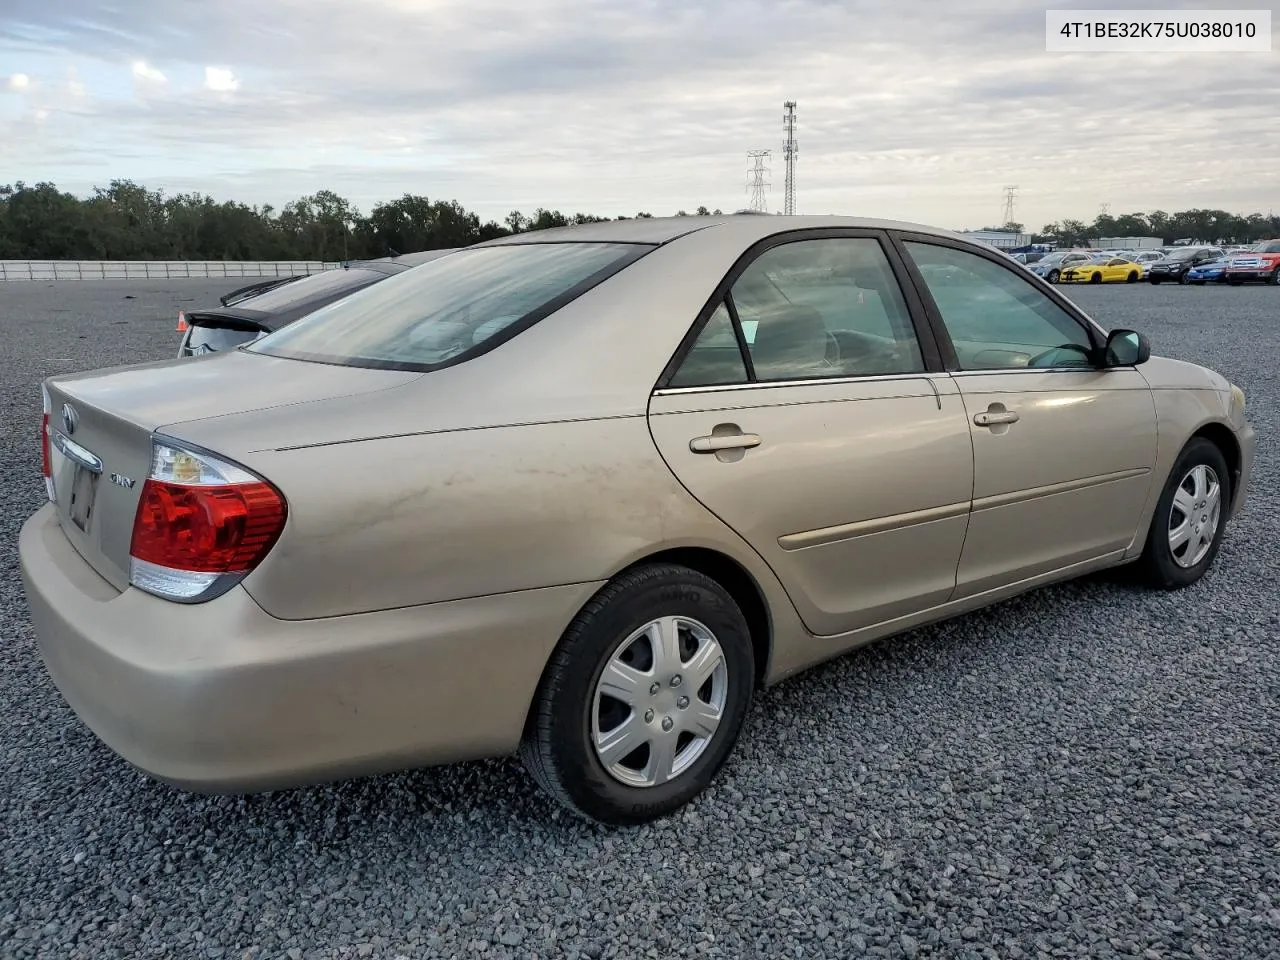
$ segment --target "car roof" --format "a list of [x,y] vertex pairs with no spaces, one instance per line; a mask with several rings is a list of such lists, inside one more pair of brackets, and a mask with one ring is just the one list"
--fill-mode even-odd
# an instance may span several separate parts
[[625,219],[577,224],[528,232],[486,241],[476,247],[538,243],[597,242],[664,244],[695,232],[711,230],[738,238],[751,235],[763,236],[791,230],[840,227],[856,229],[894,229],[966,240],[959,233],[912,222],[834,215],[804,215],[730,214],[725,215]]

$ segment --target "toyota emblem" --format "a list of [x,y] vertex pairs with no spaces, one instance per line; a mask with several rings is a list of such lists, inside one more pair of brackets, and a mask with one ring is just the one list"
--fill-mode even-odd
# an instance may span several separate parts
[[63,425],[67,434],[70,435],[74,433],[79,419],[77,412],[70,404],[63,404],[61,412],[61,417]]

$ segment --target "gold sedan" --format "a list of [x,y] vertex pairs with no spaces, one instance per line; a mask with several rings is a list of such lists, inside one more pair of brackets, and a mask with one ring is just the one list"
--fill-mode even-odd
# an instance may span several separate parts
[[1144,269],[1141,264],[1123,257],[1112,257],[1074,265],[1063,269],[1060,276],[1060,283],[1110,283],[1114,282],[1135,283],[1142,278]]
[[241,349],[200,357],[46,379],[39,445],[48,500],[20,533],[21,572],[43,660],[67,701],[100,738],[140,769],[189,789],[237,793],[518,752],[537,782],[573,811],[608,824],[631,824],[672,813],[699,794],[727,762],[755,691],[857,646],[1091,571],[1128,564],[1152,588],[1184,588],[1205,574],[1246,495],[1256,446],[1240,391],[1210,369],[1153,356],[1141,333],[1105,329],[998,251],[922,225],[851,218],[726,216],[618,221],[519,234],[458,251],[369,286]]

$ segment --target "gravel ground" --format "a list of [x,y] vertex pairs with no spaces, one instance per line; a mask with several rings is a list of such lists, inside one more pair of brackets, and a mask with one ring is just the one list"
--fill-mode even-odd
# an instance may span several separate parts
[[18,578],[15,545],[19,523],[41,503],[36,434],[41,374],[171,355],[176,308],[185,301],[206,303],[236,282],[0,284],[2,446],[0,512],[0,955],[16,957],[891,957],[1263,958],[1280,956],[1280,815],[1276,808],[1280,617],[1276,445],[1279,413],[1280,289],[1125,287],[1070,291],[1105,323],[1147,331],[1159,353],[1210,363],[1244,387],[1261,443],[1250,508],[1231,528],[1216,568],[1195,589],[1156,596],[1098,578],[1052,588],[852,654],[760,696],[727,774],[682,817],[634,831],[608,832],[560,815],[513,761],[493,761],[250,798],[195,797],[152,782],[118,760],[80,725],[41,670]]

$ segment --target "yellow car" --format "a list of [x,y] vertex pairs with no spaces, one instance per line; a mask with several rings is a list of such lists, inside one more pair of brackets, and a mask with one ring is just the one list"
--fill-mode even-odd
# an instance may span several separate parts
[[1136,283],[1144,273],[1142,265],[1122,257],[1113,257],[1084,263],[1074,264],[1062,270],[1059,282],[1068,283],[1094,283],[1117,282]]

